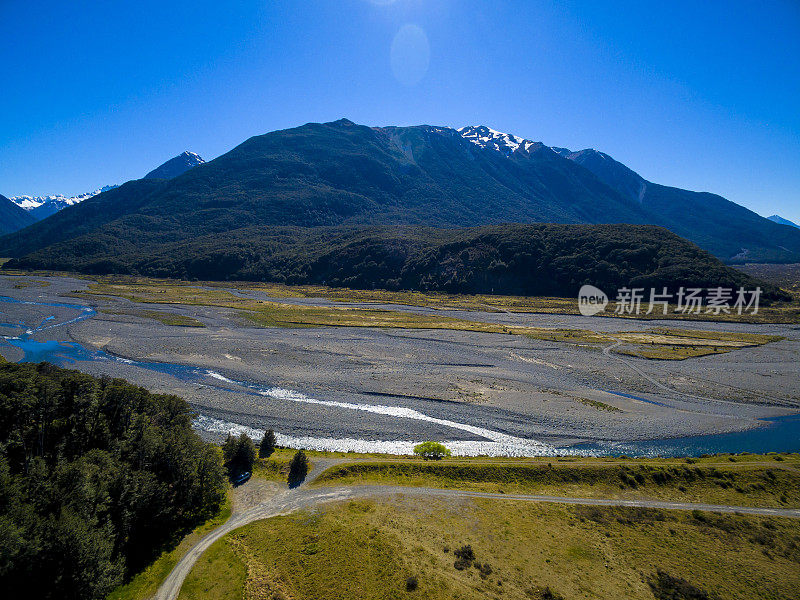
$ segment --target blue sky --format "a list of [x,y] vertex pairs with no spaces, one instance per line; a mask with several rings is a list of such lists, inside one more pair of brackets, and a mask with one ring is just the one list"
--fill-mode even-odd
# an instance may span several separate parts
[[251,136],[312,121],[326,121],[344,117],[369,125],[428,123],[455,126],[479,123],[552,145],[603,150],[652,181],[697,190],[713,191],[765,215],[777,213],[800,223],[800,3],[790,0],[769,2],[566,2],[441,0],[209,1],[72,2],[0,0],[0,194],[75,194],[138,177],[187,148],[210,160]]

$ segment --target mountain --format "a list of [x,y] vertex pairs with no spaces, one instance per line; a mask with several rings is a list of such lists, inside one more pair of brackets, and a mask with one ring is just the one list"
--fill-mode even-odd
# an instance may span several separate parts
[[796,228],[800,228],[800,226],[793,222],[787,219],[781,217],[777,215],[768,216],[767,219],[776,223],[783,225],[788,225]]
[[[672,225],[673,231],[700,244],[725,249],[730,242],[737,253],[745,239],[749,247],[782,259],[800,249],[800,236],[721,198],[652,184],[605,155],[597,157],[590,151],[574,153],[479,126],[456,129],[423,125],[410,127],[365,127],[344,119],[329,123],[314,123],[253,137],[227,153],[171,179],[141,179],[103,193],[17,233],[0,238],[0,256],[20,257],[11,266],[56,268],[94,272],[120,272],[214,278],[238,277],[308,279],[317,267],[292,254],[295,240],[337,236],[342,245],[379,227],[421,230],[428,250],[456,242],[468,234],[454,229],[443,239],[432,228],[459,228],[517,223],[611,224],[615,223]],[[533,242],[535,229],[519,229],[537,251],[513,263],[528,264],[543,256],[575,266],[575,262]],[[609,247],[597,260],[611,273],[634,249]],[[390,239],[383,248],[396,248],[402,257],[408,255],[407,243]],[[680,272],[701,273],[692,266],[679,268],[663,253],[661,258]],[[690,263],[710,265],[708,256],[694,253]],[[516,267],[503,262],[501,251],[496,268],[512,272]],[[480,247],[461,246],[466,255],[484,253]],[[676,207],[664,207],[663,195],[670,195]],[[297,252],[310,253],[315,243],[310,241]],[[694,200],[708,204],[692,210],[688,208]],[[743,227],[743,231],[729,231],[720,224]],[[483,244],[485,238],[472,236],[469,243]],[[752,214],[757,219],[751,231],[746,229]],[[607,173],[595,165],[609,162]],[[341,281],[359,276],[351,272]]]
[[28,226],[36,221],[32,216],[9,199],[4,196],[0,195],[0,235],[5,235],[13,232]]
[[171,179],[180,175],[192,168],[205,162],[198,154],[188,151],[186,151],[181,154],[167,161],[155,169],[149,172],[144,178],[147,179]]
[[[44,219],[70,206],[76,205],[101,193],[120,187],[116,185],[108,185],[91,192],[69,197],[61,195],[56,195],[33,197],[24,195],[12,197],[10,200],[18,206],[26,211],[37,221]],[[183,173],[195,166],[205,162],[200,156],[192,152],[186,151],[164,163],[146,175],[145,179],[170,179]],[[3,232],[8,233],[13,230]]]
[[10,200],[26,211],[37,220],[41,220],[67,207],[81,202],[118,186],[114,185],[109,185],[91,192],[84,193],[77,196],[68,197],[61,195],[55,195],[34,197],[28,196],[15,196]]
[[87,260],[104,260],[131,248],[148,248],[207,235],[220,235],[247,226],[362,226],[387,224],[456,227],[517,222],[611,223],[620,222],[648,223],[649,217],[636,203],[627,201],[573,161],[565,160],[542,144],[534,144],[510,157],[475,146],[453,129],[426,126],[370,128],[343,119],[332,123],[307,125],[254,137],[214,160],[199,165],[170,180],[143,179],[99,195],[11,237],[0,239],[0,255],[21,256],[68,239],[73,243],[59,248],[59,252],[76,254]]
[[704,192],[695,192],[649,182],[633,171],[604,153],[589,149],[570,153],[564,156],[588,169],[607,185],[630,200],[638,200],[643,209],[652,215],[651,223],[663,226],[677,234],[690,240],[727,262],[734,264],[749,262],[800,262],[800,233],[780,226],[743,207],[715,194]]

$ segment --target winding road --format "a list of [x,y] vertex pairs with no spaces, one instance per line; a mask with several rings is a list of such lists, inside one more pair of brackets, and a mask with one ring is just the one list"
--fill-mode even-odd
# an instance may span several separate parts
[[205,536],[184,555],[164,581],[155,596],[155,600],[173,600],[178,597],[183,582],[201,555],[214,543],[232,531],[253,522],[287,514],[324,503],[366,497],[384,497],[398,494],[429,497],[494,499],[546,503],[556,503],[578,505],[635,507],[675,510],[699,510],[723,513],[732,513],[793,518],[800,518],[800,509],[764,508],[648,500],[635,500],[565,497],[541,495],[508,494],[447,489],[383,485],[364,485],[345,487],[309,488],[309,484],[332,465],[348,461],[342,460],[317,460],[311,475],[300,487],[287,490],[250,509],[234,515],[222,525]]

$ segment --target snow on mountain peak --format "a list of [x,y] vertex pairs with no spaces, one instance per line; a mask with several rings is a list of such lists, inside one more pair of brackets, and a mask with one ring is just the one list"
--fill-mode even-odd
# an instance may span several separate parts
[[457,130],[460,135],[465,139],[481,147],[491,149],[509,155],[520,149],[528,152],[535,142],[511,134],[498,131],[485,126],[469,126],[463,127]]
[[34,215],[38,219],[44,218],[68,206],[72,206],[101,193],[117,187],[116,185],[109,185],[93,191],[74,196],[68,197],[60,194],[34,197],[25,195],[8,198],[20,207]]

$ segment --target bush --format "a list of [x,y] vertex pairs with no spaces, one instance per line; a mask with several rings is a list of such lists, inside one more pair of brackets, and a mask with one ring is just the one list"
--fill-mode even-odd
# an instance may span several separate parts
[[291,487],[296,487],[305,480],[308,472],[308,460],[303,450],[298,450],[294,456],[290,464],[288,478],[288,482]]
[[409,576],[406,581],[406,591],[412,592],[418,590],[418,579],[414,576]]
[[475,558],[474,552],[471,545],[465,545],[453,552],[456,557],[456,560],[453,566],[458,570],[465,570],[471,566]]
[[229,477],[233,479],[242,474],[247,472],[251,472],[256,456],[256,449],[254,444],[250,437],[244,434],[234,437],[229,434],[222,448],[225,467],[227,468]]
[[648,583],[654,595],[657,600],[710,600],[711,596],[706,592],[692,585],[684,579],[670,575],[661,569],[658,569],[656,575],[649,580]]
[[274,452],[277,441],[274,431],[271,429],[267,429],[259,446],[259,458],[268,458]]
[[430,441],[419,444],[414,447],[414,453],[419,456],[423,457],[426,460],[439,460],[442,458],[451,456],[451,452],[442,444],[437,442]]

